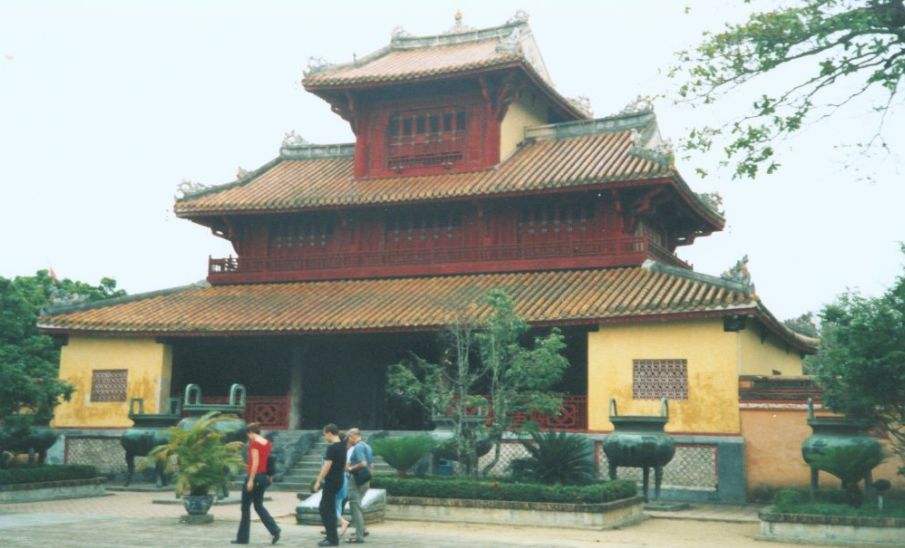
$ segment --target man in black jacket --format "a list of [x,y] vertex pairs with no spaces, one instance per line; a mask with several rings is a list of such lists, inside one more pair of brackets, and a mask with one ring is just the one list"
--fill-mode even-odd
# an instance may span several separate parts
[[322,546],[339,546],[339,539],[337,529],[336,500],[337,493],[342,489],[346,462],[346,447],[339,435],[339,431],[336,425],[331,423],[323,427],[323,437],[329,444],[325,453],[324,461],[319,474],[313,485],[313,492],[317,492],[321,487],[323,481],[323,491],[319,507],[320,514],[326,533],[327,537],[317,545]]

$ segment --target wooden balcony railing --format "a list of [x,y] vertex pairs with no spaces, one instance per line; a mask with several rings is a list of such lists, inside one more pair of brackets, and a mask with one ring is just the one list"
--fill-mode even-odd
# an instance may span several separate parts
[[[269,430],[280,430],[287,429],[289,425],[290,397],[286,396],[247,396],[246,401],[246,406],[243,418],[247,423],[256,422],[260,423],[263,428]],[[225,396],[206,396],[205,403],[215,404],[228,403],[229,398]]]

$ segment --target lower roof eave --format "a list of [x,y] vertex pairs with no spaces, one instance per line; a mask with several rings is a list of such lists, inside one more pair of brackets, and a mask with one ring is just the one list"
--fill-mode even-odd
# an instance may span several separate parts
[[[55,336],[79,335],[84,336],[113,337],[194,338],[221,337],[280,336],[343,334],[431,332],[445,329],[445,325],[424,324],[408,326],[381,326],[341,327],[309,329],[222,329],[218,330],[166,329],[98,329],[70,328],[47,325],[39,325],[39,330],[45,334]],[[691,319],[704,319],[735,315],[760,316],[758,308],[748,304],[740,306],[732,306],[711,310],[628,315],[604,317],[566,318],[528,322],[532,327],[589,326],[606,324],[644,323]]]

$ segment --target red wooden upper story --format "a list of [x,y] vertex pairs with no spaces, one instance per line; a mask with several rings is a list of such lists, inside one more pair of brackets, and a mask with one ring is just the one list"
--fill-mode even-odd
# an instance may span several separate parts
[[319,67],[305,75],[304,87],[322,98],[351,125],[356,141],[350,145],[312,145],[288,135],[277,159],[225,186],[192,191],[176,202],[176,214],[207,226],[233,244],[237,257],[209,259],[209,279],[213,284],[603,267],[638,265],[649,259],[686,267],[673,251],[723,226],[722,216],[689,189],[673,167],[671,153],[664,149],[650,105],[633,105],[614,117],[588,120],[586,110],[555,92],[523,16],[498,27],[474,31],[460,28],[443,35],[420,37],[395,35],[390,46],[350,64]]
[[631,203],[638,190],[619,193],[594,192],[555,196],[537,196],[511,200],[483,201],[313,212],[304,214],[233,218],[231,238],[238,256],[209,259],[209,282],[231,283],[512,271],[639,265],[648,259],[688,267],[673,252],[680,242],[675,231],[661,219],[628,217],[620,211],[622,198]]

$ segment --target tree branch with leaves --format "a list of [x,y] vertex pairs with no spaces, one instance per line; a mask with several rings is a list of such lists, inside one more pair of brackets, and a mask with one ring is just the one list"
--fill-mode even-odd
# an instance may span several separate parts
[[[779,138],[798,132],[807,124],[830,116],[851,101],[874,89],[879,89],[884,99],[873,107],[878,114],[874,136],[862,147],[887,147],[883,137],[884,123],[905,73],[905,0],[807,0],[795,6],[755,13],[743,24],[728,25],[721,33],[704,33],[704,41],[694,49],[678,52],[679,64],[669,71],[669,75],[682,81],[678,93],[682,101],[697,105],[713,104],[740,88],[754,86],[759,77],[790,65],[798,69],[783,92],[762,95],[754,101],[749,112],[718,125],[694,128],[680,144],[688,152],[709,152],[719,140],[726,155],[721,165],[734,164],[734,178],[757,176],[763,166],[768,174],[779,168],[773,144]],[[861,83],[838,100],[829,92],[852,77]]]

